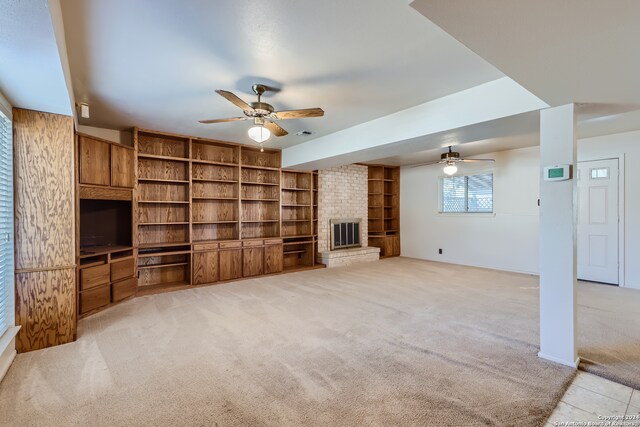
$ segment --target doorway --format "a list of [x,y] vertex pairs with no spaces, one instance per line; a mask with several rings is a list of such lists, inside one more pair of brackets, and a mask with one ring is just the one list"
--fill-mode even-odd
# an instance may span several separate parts
[[578,279],[616,285],[620,284],[619,271],[619,228],[620,224],[619,205],[619,159],[604,159],[578,163],[578,210],[577,235]]

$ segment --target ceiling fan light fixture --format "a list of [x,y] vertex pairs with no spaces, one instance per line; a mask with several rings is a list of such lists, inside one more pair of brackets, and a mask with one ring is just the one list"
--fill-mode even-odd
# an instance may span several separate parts
[[261,125],[257,125],[252,127],[248,131],[248,136],[253,140],[259,143],[261,143],[269,139],[272,133],[268,129]]
[[452,163],[448,163],[443,169],[443,171],[446,175],[450,176],[455,174],[456,173],[458,169],[456,165]]

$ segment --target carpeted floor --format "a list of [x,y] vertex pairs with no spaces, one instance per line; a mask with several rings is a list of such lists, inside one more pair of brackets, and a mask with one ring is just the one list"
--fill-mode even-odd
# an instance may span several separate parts
[[580,369],[640,390],[640,290],[584,282],[580,282],[578,286],[578,347],[581,360]]
[[[18,356],[0,388],[0,423],[4,425],[221,425],[290,426],[307,425],[420,425],[503,425],[534,426],[545,422],[576,372],[538,358],[538,293],[536,277],[399,258],[349,267],[302,272],[134,299],[80,322],[78,342]],[[595,317],[587,322],[590,330],[599,329],[598,338],[585,354],[599,361],[598,343],[611,344],[605,353],[618,350],[616,337],[606,332],[611,320],[620,320],[629,313],[602,299],[604,288],[580,285],[580,298],[589,304],[579,312]],[[628,338],[638,333],[637,323],[629,325]],[[627,301],[631,294],[614,292],[617,297]]]

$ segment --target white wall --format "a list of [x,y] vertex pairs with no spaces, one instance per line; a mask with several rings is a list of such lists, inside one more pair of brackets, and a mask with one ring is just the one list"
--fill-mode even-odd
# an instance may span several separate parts
[[[438,213],[438,177],[442,176],[441,167],[429,166],[418,168],[403,167],[401,171],[401,232],[402,256],[535,274],[538,274],[538,228],[539,220],[537,202],[539,191],[539,146],[477,156],[495,158],[494,171],[494,215],[474,214],[447,215]],[[640,222],[640,168],[635,166],[640,164],[640,131],[636,131],[578,140],[578,161],[618,157],[625,154],[625,213],[624,232],[625,249],[624,268],[625,286],[640,289]],[[443,248],[443,255],[438,255],[438,248]]]
[[625,286],[640,289],[640,236],[640,131],[635,131],[578,140],[578,160],[583,161],[619,157],[624,154],[625,191],[624,200],[625,205],[624,220],[625,231],[624,236],[624,266]]
[[[537,204],[539,185],[539,147],[531,147],[522,149],[491,153],[479,157],[495,158],[494,165],[475,167],[465,165],[460,167],[458,174],[479,170],[484,171],[492,170],[494,174],[494,214],[438,214],[439,195],[438,179],[442,175],[442,167],[437,165],[415,168],[405,167],[401,168],[401,251],[403,256],[438,261],[530,273],[538,273],[538,208]],[[443,248],[443,255],[438,254],[438,248]]]

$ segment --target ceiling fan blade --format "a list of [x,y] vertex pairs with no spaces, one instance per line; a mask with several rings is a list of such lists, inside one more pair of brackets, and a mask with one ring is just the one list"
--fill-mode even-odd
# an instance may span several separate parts
[[245,111],[253,111],[254,109],[248,104],[237,96],[231,92],[223,90],[216,90],[215,92],[217,93],[232,103]]
[[462,159],[458,161],[465,162],[495,162],[495,160],[493,159]]
[[235,118],[215,119],[207,120],[203,120],[199,121],[199,123],[208,124],[217,123],[230,122],[247,120],[250,118],[248,117],[235,117]]
[[273,122],[265,121],[264,125],[262,125],[268,129],[269,129],[274,136],[279,137],[284,136],[288,134],[289,133],[277,124]]
[[445,163],[444,162],[440,160],[441,161],[435,161],[424,163],[417,164],[409,166],[412,168],[425,166],[437,164],[441,163]]
[[294,119],[301,118],[320,117],[324,115],[324,111],[320,108],[311,108],[307,109],[291,110],[283,111],[279,111],[274,113],[277,119]]

